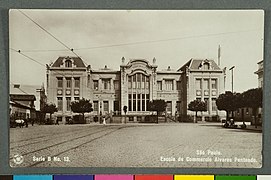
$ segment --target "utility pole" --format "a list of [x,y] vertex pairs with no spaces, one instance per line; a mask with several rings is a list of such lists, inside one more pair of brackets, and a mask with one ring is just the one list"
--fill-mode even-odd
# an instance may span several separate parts
[[233,90],[234,92],[233,86],[234,88],[234,83],[233,85],[234,81],[234,77],[233,79],[234,75],[233,69],[236,67],[234,66],[233,66],[229,69],[232,73],[232,93],[234,93]]

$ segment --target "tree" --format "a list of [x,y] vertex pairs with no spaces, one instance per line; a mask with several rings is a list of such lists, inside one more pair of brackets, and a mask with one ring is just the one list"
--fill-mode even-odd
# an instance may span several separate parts
[[88,112],[92,112],[93,111],[92,104],[91,105],[90,100],[84,99],[85,98],[78,100],[80,101],[75,101],[71,102],[71,110],[76,113],[81,113],[83,117],[83,121],[84,119],[85,121],[84,114]]
[[158,124],[158,120],[159,112],[164,112],[166,110],[167,102],[166,104],[165,100],[158,99],[160,100],[154,100],[149,102],[149,110],[152,111],[156,111],[157,113],[157,122]]
[[195,121],[197,118],[197,113],[198,111],[202,112],[203,111],[207,111],[207,103],[203,101],[199,100],[193,100],[195,101],[191,101],[188,105],[188,110],[193,111],[197,112],[196,113],[196,116]]
[[255,119],[255,125],[257,128],[257,109],[260,107],[262,107],[262,101],[263,95],[262,88],[256,88],[254,89],[250,89],[242,93],[244,101],[244,105],[245,103],[246,107],[248,107],[252,108],[253,115]]
[[216,101],[216,103],[218,110],[222,110],[226,111],[226,119],[229,120],[229,113],[234,111],[243,106],[242,99],[243,99],[241,95],[238,93],[233,93],[229,91],[226,91],[225,94],[220,94]]
[[42,107],[41,111],[46,114],[47,113],[51,114],[50,115],[50,123],[52,119],[51,120],[52,116],[52,114],[55,112],[59,111],[58,110],[55,104],[51,103],[52,104],[45,104],[43,108]]
[[124,105],[123,110],[125,114],[125,125],[126,123],[126,118],[127,108],[129,107],[125,106]]

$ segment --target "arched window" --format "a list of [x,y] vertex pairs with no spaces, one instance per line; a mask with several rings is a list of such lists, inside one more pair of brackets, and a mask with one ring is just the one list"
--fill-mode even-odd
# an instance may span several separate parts
[[66,60],[65,63],[65,67],[72,67],[72,62],[70,60]]
[[210,69],[210,64],[206,62],[203,64],[203,69],[208,70],[206,69]]
[[129,90],[128,97],[128,110],[131,111],[147,111],[147,106],[149,102],[149,89],[150,77],[145,75],[141,73],[137,73],[130,76],[128,78],[128,92]]

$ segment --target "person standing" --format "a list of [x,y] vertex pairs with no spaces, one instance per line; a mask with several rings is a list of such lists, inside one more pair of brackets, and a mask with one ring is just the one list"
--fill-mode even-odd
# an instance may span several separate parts
[[106,121],[104,115],[103,118],[103,125],[106,125]]
[[27,129],[28,125],[28,118],[26,118],[25,121],[25,126]]
[[56,125],[59,125],[59,121],[57,117],[56,122],[55,126]]

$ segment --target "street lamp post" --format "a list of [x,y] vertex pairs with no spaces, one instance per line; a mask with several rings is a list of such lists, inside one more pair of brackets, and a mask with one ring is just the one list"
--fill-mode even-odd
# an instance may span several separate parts
[[[234,76],[233,71],[235,67],[236,66],[233,66],[229,69],[232,73],[232,95],[234,93],[233,86],[234,79],[233,78]],[[233,119],[233,114],[234,114],[232,110],[232,117]]]
[[232,94],[233,92],[233,86],[234,78],[233,80],[234,75],[233,72],[234,74],[233,69],[236,67],[234,66],[233,66],[229,69],[232,73]]

